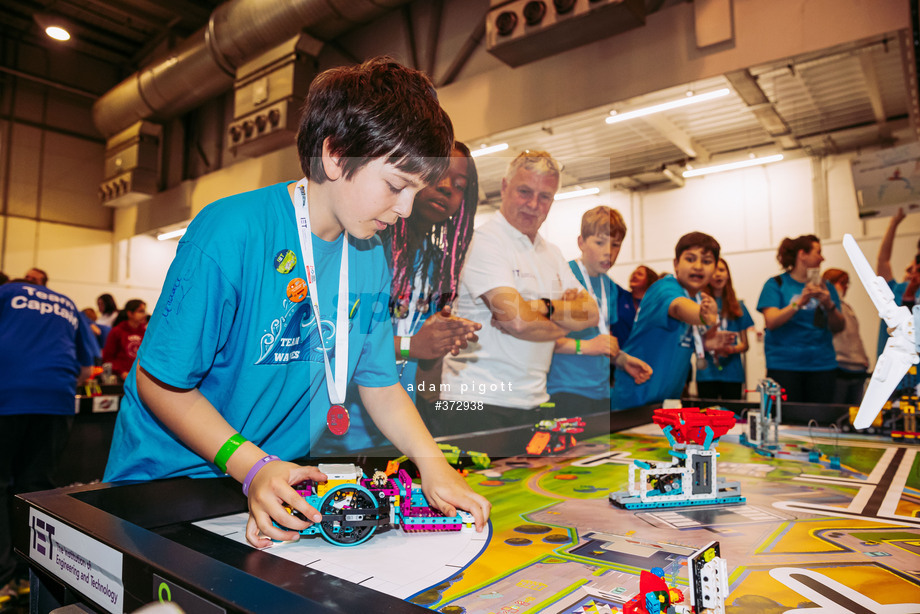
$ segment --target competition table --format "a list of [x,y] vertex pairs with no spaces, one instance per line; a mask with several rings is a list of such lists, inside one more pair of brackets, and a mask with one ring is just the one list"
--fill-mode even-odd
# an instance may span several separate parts
[[[100,612],[128,612],[159,599],[174,601],[188,612],[424,612],[430,610],[241,544],[193,526],[192,522],[246,511],[246,503],[237,483],[229,478],[197,480],[183,478],[136,484],[80,486],[20,496],[13,510],[14,546],[19,553],[28,558],[33,574],[32,612],[45,613],[67,603],[83,603]],[[484,451],[513,448],[522,450],[531,434],[531,428],[512,428],[448,438],[448,442],[466,450]],[[652,406],[620,412],[585,416],[586,430],[578,439],[614,432],[651,422]],[[804,416],[819,413],[817,407],[799,407]],[[333,462],[347,459],[305,459],[300,462]],[[493,513],[493,521],[506,524],[508,520]],[[711,405],[687,400],[684,406]],[[361,456],[346,460],[365,465]],[[733,408],[737,413],[756,404]],[[784,404],[784,418],[792,405]],[[624,444],[611,442],[613,449]],[[840,413],[835,407],[828,415]],[[641,447],[635,455],[646,454]]]
[[[194,521],[242,512],[248,509],[238,483],[230,478],[198,479],[179,478],[138,484],[78,486],[19,496],[13,509],[14,547],[18,553],[28,558],[33,579],[31,611],[43,613],[69,603],[81,602],[99,611],[127,612],[165,597],[191,612],[360,612],[372,609],[376,612],[424,612],[430,610],[234,542],[191,525]],[[532,432],[529,427],[451,437],[449,442],[471,450],[499,449],[511,445],[523,447]],[[586,435],[605,433],[611,428],[618,429],[648,422],[652,409],[641,408],[624,412],[586,416]],[[52,552],[51,541],[76,544],[65,551]],[[302,463],[331,462],[344,459],[301,459]],[[386,456],[388,452],[377,450],[374,456]],[[358,465],[365,457],[357,456]]]

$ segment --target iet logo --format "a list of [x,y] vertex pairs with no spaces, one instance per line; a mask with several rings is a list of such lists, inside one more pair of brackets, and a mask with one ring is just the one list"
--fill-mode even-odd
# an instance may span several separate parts
[[52,537],[55,532],[55,527],[50,523],[36,517],[32,517],[32,548],[41,555],[47,555],[49,560],[53,560],[53,546]]

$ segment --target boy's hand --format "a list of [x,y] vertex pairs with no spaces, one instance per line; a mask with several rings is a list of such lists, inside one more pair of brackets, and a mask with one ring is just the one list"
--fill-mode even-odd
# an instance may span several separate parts
[[[297,531],[305,529],[314,523],[322,520],[321,514],[290,486],[308,479],[318,482],[325,482],[328,477],[313,466],[302,466],[289,462],[275,461],[267,464],[258,472],[250,485],[248,500],[250,513],[246,530],[246,540],[256,548],[266,548],[271,546],[272,540],[287,541],[295,539],[300,535]],[[282,505],[286,504],[301,514],[309,521],[301,520],[287,511]],[[273,525],[272,520],[285,527],[293,530],[284,530]]]
[[593,356],[604,355],[614,358],[620,353],[620,349],[617,338],[608,334],[600,334],[593,338],[581,342],[582,354]]
[[717,354],[724,354],[726,349],[732,346],[736,343],[737,333],[729,331],[716,330],[704,336],[703,339],[704,351],[711,352]]
[[443,457],[437,458],[416,459],[416,464],[419,468],[422,479],[422,488],[425,495],[430,504],[446,516],[450,517],[455,515],[458,508],[471,514],[474,519],[477,532],[481,532],[485,527],[490,514],[491,504],[486,498],[474,492],[456,470],[451,467]]
[[653,369],[647,363],[640,359],[623,353],[626,357],[621,367],[628,374],[632,377],[637,384],[641,384],[648,381],[653,373]]
[[712,327],[717,325],[719,321],[719,315],[717,303],[713,297],[705,293],[701,293],[700,312],[700,319],[707,327]]
[[440,358],[447,354],[457,355],[461,349],[466,348],[469,341],[478,341],[478,336],[474,333],[482,328],[481,324],[456,316],[452,316],[450,306],[445,306],[442,310],[428,318],[417,333],[412,337],[411,348],[412,357],[422,360],[432,360]]

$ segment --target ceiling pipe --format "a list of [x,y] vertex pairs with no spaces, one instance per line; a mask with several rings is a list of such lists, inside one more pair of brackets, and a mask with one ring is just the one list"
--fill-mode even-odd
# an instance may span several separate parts
[[253,58],[301,32],[305,32],[322,41],[327,41],[404,4],[409,0],[290,0],[283,2],[260,0],[232,0],[219,6],[212,14],[207,25],[192,35],[164,58],[131,76],[101,96],[93,106],[93,120],[98,130],[108,138],[141,120],[165,120],[175,117],[232,88],[236,68]]

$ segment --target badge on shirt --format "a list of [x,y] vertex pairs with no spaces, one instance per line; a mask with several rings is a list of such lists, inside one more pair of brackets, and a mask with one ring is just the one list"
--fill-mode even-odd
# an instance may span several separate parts
[[287,249],[283,249],[276,254],[274,261],[275,269],[282,274],[287,274],[291,272],[297,263],[297,255],[291,250]]
[[287,290],[287,297],[293,302],[298,303],[303,301],[308,296],[308,287],[305,281],[301,278],[295,278],[288,283]]

